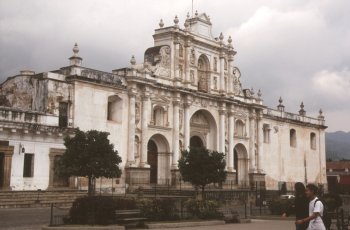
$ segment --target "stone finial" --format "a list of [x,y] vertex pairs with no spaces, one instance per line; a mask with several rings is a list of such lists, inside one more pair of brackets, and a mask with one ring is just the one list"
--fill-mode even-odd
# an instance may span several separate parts
[[279,101],[279,105],[277,107],[278,110],[282,112],[284,111],[285,106],[283,104],[283,100],[281,96],[278,101]]
[[250,91],[251,95],[253,96],[255,93],[253,88],[251,88]]
[[133,54],[130,60],[131,65],[135,65],[136,64],[136,60],[134,56]]
[[188,11],[186,18],[187,16],[187,19],[190,19],[190,13]]
[[79,52],[79,48],[77,43],[76,42],[72,50],[73,52],[73,56],[76,57],[77,57]]
[[69,58],[70,62],[70,65],[81,66],[83,58],[82,60],[81,56],[80,58],[78,54],[79,54],[79,48],[77,43],[76,42],[72,50],[73,51],[73,55]]
[[196,9],[195,13],[195,17],[198,17],[198,11]]
[[231,48],[233,47],[232,44],[232,39],[230,35],[227,41],[228,41],[228,45],[230,49]]
[[178,27],[179,20],[177,14],[174,19],[175,27]]
[[164,26],[164,24],[163,19],[160,19],[159,26],[161,28],[165,27]]
[[323,114],[323,110],[321,109],[320,108],[319,113],[318,119],[323,120],[325,119],[323,118],[325,118]]
[[299,115],[304,116],[306,115],[306,111],[304,109],[304,104],[302,101],[300,105]]
[[188,29],[190,25],[189,21],[190,17],[190,15],[191,14],[187,13],[187,17],[184,24],[185,28]]
[[223,41],[224,37],[222,32],[221,32],[219,37],[220,41]]
[[262,94],[261,89],[259,89],[257,94],[260,99],[262,96]]

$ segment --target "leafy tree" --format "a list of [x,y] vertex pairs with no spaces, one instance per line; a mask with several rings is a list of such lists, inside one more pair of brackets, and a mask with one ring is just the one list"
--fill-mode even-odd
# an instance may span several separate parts
[[114,150],[114,145],[110,143],[108,137],[109,133],[92,130],[85,132],[77,129],[74,137],[65,136],[64,143],[66,150],[58,164],[58,173],[63,176],[75,176],[88,177],[88,192],[89,196],[93,195],[95,178],[104,177],[109,178],[118,177],[121,175],[121,171],[118,166],[121,161],[121,159],[116,150]]
[[227,173],[225,171],[226,162],[225,161],[225,154],[215,151],[211,151],[205,148],[190,148],[190,151],[186,150],[182,152],[182,155],[179,161],[179,170],[181,174],[184,181],[189,182],[193,185],[201,188],[202,192],[202,196],[204,199],[204,193],[206,185],[213,183],[220,183],[226,180]]

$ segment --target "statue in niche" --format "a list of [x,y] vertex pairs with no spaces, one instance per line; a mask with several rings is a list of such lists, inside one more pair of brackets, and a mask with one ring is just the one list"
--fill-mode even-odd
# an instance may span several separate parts
[[214,57],[214,71],[217,72],[217,57]]
[[193,83],[195,83],[194,71],[192,69],[190,72],[190,81]]
[[199,72],[198,75],[198,90],[207,92],[208,90],[208,79],[205,73],[203,73]]
[[214,89],[217,89],[217,77],[214,77]]
[[190,62],[193,66],[195,63],[195,50],[193,49],[191,49],[190,60]]
[[135,108],[135,124],[137,125],[139,123],[140,119],[140,103],[136,103]]

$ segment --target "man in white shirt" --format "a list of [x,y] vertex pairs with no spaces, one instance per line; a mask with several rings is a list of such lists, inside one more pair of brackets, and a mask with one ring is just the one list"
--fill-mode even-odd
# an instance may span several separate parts
[[304,223],[309,222],[309,225],[308,230],[326,230],[325,226],[322,220],[323,213],[324,207],[321,201],[316,196],[318,189],[314,184],[308,184],[306,187],[306,195],[309,199],[310,200],[309,207],[309,217],[296,221],[296,224],[300,224]]

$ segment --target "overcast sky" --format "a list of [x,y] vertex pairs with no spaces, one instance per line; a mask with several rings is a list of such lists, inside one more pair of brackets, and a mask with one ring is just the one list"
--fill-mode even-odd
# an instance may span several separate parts
[[[194,9],[208,14],[213,24],[213,35],[217,37],[221,31],[225,36],[232,35],[234,48],[238,52],[235,58],[235,64],[242,72],[243,88],[262,89],[265,105],[275,108],[278,103],[278,98],[282,96],[287,111],[296,113],[302,100],[309,116],[316,116],[321,107],[324,111],[329,131],[342,130],[350,132],[350,0],[222,0],[194,0]],[[80,54],[84,59],[83,64],[88,67],[108,71],[129,65],[130,56],[134,54],[140,63],[143,59],[144,50],[153,45],[152,35],[162,17],[166,26],[173,25],[174,16],[178,15],[182,27],[187,13],[191,10],[191,0],[32,0],[0,0],[0,81],[16,74],[23,69],[29,69],[39,72],[52,70],[68,65],[68,58],[72,53],[71,49],[76,41],[79,45]]]

